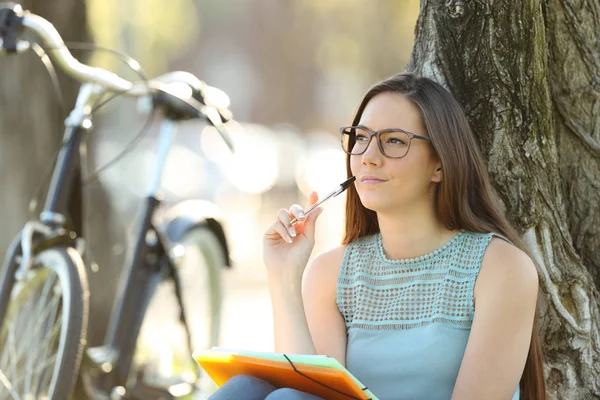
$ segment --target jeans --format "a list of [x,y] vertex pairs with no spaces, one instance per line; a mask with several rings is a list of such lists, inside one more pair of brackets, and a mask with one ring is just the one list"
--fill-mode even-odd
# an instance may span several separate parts
[[210,396],[208,400],[324,400],[319,397],[293,389],[287,388],[277,388],[266,381],[252,376],[244,375],[239,375],[231,378],[214,393]]

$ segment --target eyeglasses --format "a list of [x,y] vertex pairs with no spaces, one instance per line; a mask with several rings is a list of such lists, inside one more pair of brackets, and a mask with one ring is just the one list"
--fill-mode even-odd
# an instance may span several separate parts
[[342,149],[348,154],[353,155],[361,155],[366,151],[373,136],[376,136],[378,146],[382,154],[389,158],[403,158],[408,152],[413,138],[424,140],[431,142],[430,138],[419,135],[399,129],[387,129],[379,131],[373,131],[363,126],[350,126],[340,128]]

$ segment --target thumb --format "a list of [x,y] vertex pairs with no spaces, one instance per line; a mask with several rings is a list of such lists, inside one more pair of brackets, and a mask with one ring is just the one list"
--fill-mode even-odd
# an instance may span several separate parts
[[315,236],[315,231],[316,221],[320,214],[322,213],[323,209],[322,207],[318,207],[309,214],[304,222],[304,233],[307,238],[313,241]]
[[307,208],[318,202],[319,196],[318,198],[318,194],[314,191],[312,191],[309,196],[309,199]]

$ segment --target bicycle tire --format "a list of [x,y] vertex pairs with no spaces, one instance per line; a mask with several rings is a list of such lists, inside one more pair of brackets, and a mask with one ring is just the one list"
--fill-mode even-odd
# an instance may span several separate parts
[[[186,248],[186,255],[180,259],[172,260],[179,272],[185,271],[187,267],[180,265],[186,262],[185,258],[194,254],[195,248],[203,261],[195,264],[194,259],[186,261],[196,268],[190,268],[188,272],[197,278],[200,273],[207,283],[210,290],[202,299],[208,301],[208,327],[205,331],[200,332],[190,326],[191,334],[195,336],[192,340],[193,351],[198,347],[210,347],[218,345],[221,328],[222,310],[222,287],[221,276],[223,267],[227,262],[227,256],[218,238],[213,231],[204,225],[198,225],[186,233],[180,243]],[[188,324],[197,326],[206,324],[194,323],[194,318],[197,314],[198,309],[193,307],[199,303],[195,301],[191,304],[190,300],[186,294],[190,288],[189,284],[193,280],[188,276],[180,276],[180,280],[184,287],[183,294],[184,310]],[[138,349],[144,345],[139,342],[144,341],[146,318],[151,317],[153,312],[152,307],[154,302],[164,305],[165,290],[157,289],[154,294],[144,317],[144,324],[137,343]],[[192,360],[191,353],[186,355],[187,360],[195,370],[197,381],[193,383],[195,391],[201,392],[201,385],[199,379],[203,378],[201,368]],[[144,382],[151,385],[160,386],[168,386],[156,380],[156,376],[149,376],[145,373]],[[162,382],[178,378],[177,373],[169,377],[162,376]],[[134,367],[132,372],[139,373],[139,365]],[[154,365],[145,365],[151,369],[157,367]],[[202,266],[200,271],[198,265]],[[155,346],[153,352],[157,351]],[[204,336],[206,340],[202,340]]]
[[[25,279],[16,282],[15,277],[18,266],[14,259],[14,254],[8,258],[0,274],[0,315],[5,315],[0,323],[0,371],[4,379],[0,384],[0,399],[23,398],[45,398],[49,400],[62,400],[69,399],[73,391],[79,368],[86,337],[89,294],[84,264],[78,252],[71,247],[57,247],[44,250],[34,257],[33,266]],[[43,282],[47,294],[51,289],[53,294],[58,293],[57,307],[60,311],[60,318],[57,313],[49,321],[60,319],[61,323],[56,349],[54,365],[49,369],[42,364],[41,371],[37,379],[43,382],[28,382],[36,386],[33,394],[26,386],[28,378],[23,378],[21,367],[29,368],[24,373],[32,373],[32,363],[36,363],[36,368],[40,368],[37,358],[32,349],[42,350],[36,343],[37,326],[29,346],[23,354],[28,360],[21,360],[15,348],[7,361],[6,354],[11,351],[11,345],[7,343],[11,326],[14,331],[11,336],[25,340],[32,317],[23,319],[23,310],[18,308],[21,303],[30,304],[29,301],[46,306],[51,302],[46,303],[43,297],[34,298],[38,294],[34,284]],[[43,344],[49,338],[40,332],[39,343]],[[47,388],[43,384],[48,372],[50,372]],[[8,379],[14,375],[18,377],[12,382],[17,383],[16,387]],[[17,384],[25,379],[22,389]],[[52,282],[49,278],[52,274],[56,275]],[[46,311],[36,307],[35,311]],[[38,325],[48,324],[46,320]],[[50,288],[49,282],[56,284]],[[10,359],[14,355],[18,357]],[[11,365],[7,367],[9,360]]]

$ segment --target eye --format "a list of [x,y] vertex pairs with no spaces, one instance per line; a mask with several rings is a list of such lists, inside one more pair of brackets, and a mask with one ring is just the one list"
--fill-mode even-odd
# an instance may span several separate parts
[[363,134],[356,134],[356,139],[357,143],[359,141],[367,141],[368,139],[367,135]]
[[386,143],[393,144],[402,145],[406,145],[406,141],[398,137],[389,137],[386,141]]

